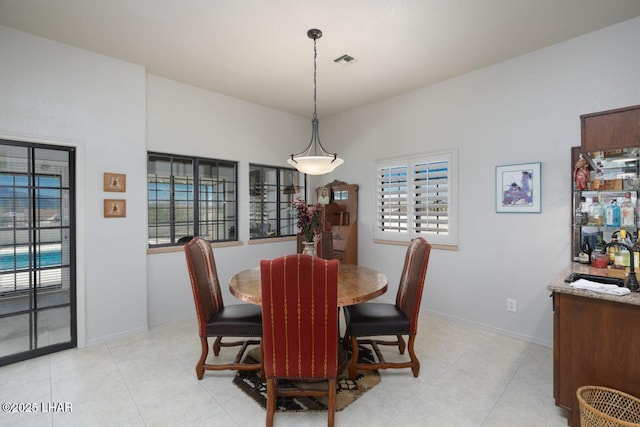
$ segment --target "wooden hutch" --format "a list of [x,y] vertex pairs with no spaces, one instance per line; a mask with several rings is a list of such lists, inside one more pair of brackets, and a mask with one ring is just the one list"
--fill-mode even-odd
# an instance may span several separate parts
[[[556,405],[569,409],[569,426],[580,426],[580,416],[576,392],[579,387],[587,385],[602,386],[619,390],[640,397],[640,337],[635,328],[640,322],[640,297],[635,293],[623,297],[600,294],[571,288],[564,280],[570,272],[575,272],[606,276],[609,270],[574,262],[547,288],[552,291],[554,316],[553,329],[554,377],[554,397]],[[574,208],[582,200],[593,198],[618,198],[628,191],[634,193],[639,200],[640,190],[638,186],[640,175],[640,105],[581,116],[582,146],[572,148],[572,172],[580,155],[590,162],[591,174],[601,173],[606,168],[591,160],[592,155],[615,158],[620,156],[619,163],[632,165],[625,167],[636,174],[623,174],[624,178],[604,179],[604,183],[615,183],[615,186],[594,186],[592,182],[586,189],[578,188],[578,184],[573,183],[572,196]],[[576,251],[583,236],[593,234],[594,229],[608,237],[613,230],[604,226],[597,227],[575,220],[572,211],[572,261],[576,260]],[[626,227],[637,233],[637,225]]]
[[333,181],[325,186],[317,188],[317,193],[318,201],[324,205],[323,214],[323,219],[325,226],[325,232],[331,233],[333,246],[333,258],[339,259],[341,263],[350,264],[357,264],[357,230],[358,208],[358,185],[337,181]]

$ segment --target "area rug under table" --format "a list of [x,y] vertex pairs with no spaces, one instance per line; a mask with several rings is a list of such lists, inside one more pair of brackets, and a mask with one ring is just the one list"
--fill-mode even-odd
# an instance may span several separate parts
[[[336,411],[340,411],[356,400],[370,389],[380,382],[380,375],[376,370],[358,372],[355,381],[349,380],[348,365],[337,377]],[[232,382],[264,408],[266,408],[266,402],[267,392],[266,383],[261,380],[259,371],[238,371]],[[321,411],[327,409],[327,399],[322,397],[291,396],[293,397],[278,397],[276,403],[276,411]],[[278,385],[282,388],[311,388],[321,386],[326,387],[326,382],[314,383],[306,383],[287,381],[280,381]],[[360,346],[359,351],[359,360],[363,362],[372,362],[372,353],[368,348]],[[253,349],[244,357],[244,363],[256,363],[258,349]]]

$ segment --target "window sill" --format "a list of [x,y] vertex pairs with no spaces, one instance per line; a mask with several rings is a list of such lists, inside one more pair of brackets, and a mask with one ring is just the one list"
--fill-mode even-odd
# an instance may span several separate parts
[[[374,243],[383,244],[395,245],[404,246],[408,246],[410,242],[408,241],[396,241],[388,240],[374,239],[373,241]],[[435,249],[443,250],[458,251],[458,247],[459,246],[455,245],[432,244],[432,248]]]
[[271,238],[253,239],[248,241],[249,246],[250,245],[262,244],[271,243],[283,242],[292,241],[296,241],[297,237],[295,236],[287,236],[285,237],[275,237]]
[[[177,246],[173,246],[157,248],[147,248],[147,254],[173,253],[174,252],[182,252],[184,245]],[[211,243],[211,247],[214,248],[228,247],[237,246],[242,246],[244,243],[241,241],[231,241],[228,242]]]

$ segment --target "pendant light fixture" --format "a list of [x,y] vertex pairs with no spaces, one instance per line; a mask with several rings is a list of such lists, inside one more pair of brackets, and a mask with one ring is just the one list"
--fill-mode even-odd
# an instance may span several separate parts
[[317,29],[310,29],[306,35],[314,41],[314,71],[313,75],[314,90],[313,94],[314,100],[314,109],[312,121],[312,132],[311,139],[309,143],[302,152],[295,154],[291,154],[287,162],[301,172],[311,175],[322,175],[330,172],[343,163],[342,159],[337,157],[337,153],[330,153],[325,150],[320,141],[318,127],[318,121],[316,109],[317,99],[316,76],[316,60],[317,56],[316,41],[322,36],[322,32]]

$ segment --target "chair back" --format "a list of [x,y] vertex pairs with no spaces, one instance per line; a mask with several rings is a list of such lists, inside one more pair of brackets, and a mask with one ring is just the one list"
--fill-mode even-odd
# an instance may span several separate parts
[[196,237],[184,246],[184,250],[192,288],[199,328],[200,336],[206,336],[206,326],[208,321],[224,306],[219,283],[213,252],[210,243],[206,240],[202,238]]
[[410,334],[417,334],[418,316],[431,248],[431,245],[423,238],[415,238],[411,242],[407,250],[402,274],[400,280],[396,301],[396,305],[407,317],[410,321]]
[[338,312],[337,308],[338,260],[326,260],[304,254],[292,254],[270,260],[262,260],[260,264],[261,274],[264,366],[265,378],[297,378],[302,379],[337,378]]

